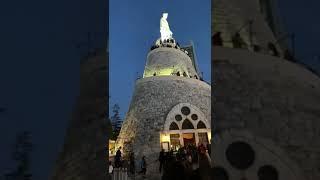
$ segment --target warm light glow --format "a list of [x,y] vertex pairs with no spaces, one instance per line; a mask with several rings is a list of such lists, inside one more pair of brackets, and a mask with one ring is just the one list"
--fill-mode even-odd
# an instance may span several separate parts
[[177,66],[175,67],[170,67],[158,69],[154,68],[150,69],[152,68],[146,68],[144,72],[143,78],[147,77],[151,77],[155,75],[156,76],[170,76],[172,75],[177,76],[176,73],[179,72],[181,77],[183,77],[183,72],[186,72],[188,78],[189,76],[189,75],[188,71],[184,70],[184,68]]
[[116,145],[114,140],[109,140],[109,147],[108,145],[109,149],[109,153],[110,155],[114,155],[116,151]]
[[170,142],[170,134],[161,134],[161,136],[160,141],[163,142]]
[[146,78],[144,77],[149,77],[154,76],[154,73],[156,73],[155,76],[168,76],[172,75],[172,74],[174,70],[173,68],[163,68],[163,69],[155,71],[155,72],[149,70],[148,72],[145,72],[143,77]]
[[209,131],[208,134],[209,143],[211,143],[211,131]]
[[159,74],[159,76],[170,75],[172,74],[173,70],[172,68],[165,68],[163,69],[158,72]]

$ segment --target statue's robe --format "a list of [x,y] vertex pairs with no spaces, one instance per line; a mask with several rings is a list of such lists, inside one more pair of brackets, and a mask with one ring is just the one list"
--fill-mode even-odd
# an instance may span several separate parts
[[161,18],[160,23],[160,28],[161,38],[162,40],[172,38],[172,33],[169,27],[169,25],[166,19],[165,18]]

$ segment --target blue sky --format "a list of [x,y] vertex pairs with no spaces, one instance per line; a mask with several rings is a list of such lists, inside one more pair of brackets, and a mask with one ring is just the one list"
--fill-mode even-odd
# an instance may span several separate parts
[[114,103],[118,103],[120,106],[121,117],[123,118],[128,109],[131,97],[133,93],[136,76],[143,74],[147,54],[156,39],[160,37],[159,26],[160,19],[163,12],[169,13],[168,20],[174,38],[182,45],[188,45],[191,39],[194,43],[198,62],[200,70],[204,73],[204,78],[207,82],[211,82],[211,37],[211,0],[196,1],[192,0],[142,0],[138,1],[128,0],[109,0],[109,34],[110,40],[109,45],[110,53],[109,66],[110,70],[109,77],[109,94],[111,97],[109,100],[111,109]]

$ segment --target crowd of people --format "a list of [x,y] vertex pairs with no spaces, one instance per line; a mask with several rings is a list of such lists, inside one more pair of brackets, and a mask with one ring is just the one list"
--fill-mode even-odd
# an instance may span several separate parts
[[[206,145],[201,144],[197,147],[194,145],[189,145],[185,147],[181,147],[176,153],[172,150],[165,152],[163,148],[159,154],[158,160],[159,164],[159,173],[161,174],[162,180],[172,180],[170,179],[179,180],[209,180],[209,174],[211,166],[210,149],[210,145],[204,146]],[[121,150],[121,146],[117,151],[114,160],[114,164],[115,168],[126,168],[129,176],[142,175],[140,176],[145,177],[147,170],[148,166],[145,155],[144,157],[143,155],[139,162],[139,167],[136,167],[134,153],[130,152],[127,160],[123,160]],[[109,164],[109,174],[112,174],[114,168],[111,162]]]
[[[109,174],[111,174],[113,173],[113,169],[116,168],[121,169],[125,169],[127,170],[129,175],[132,176],[133,176],[136,174],[136,170],[134,154],[135,153],[131,152],[130,151],[128,160],[124,160],[124,159],[122,156],[121,147],[119,147],[114,158],[114,167],[111,161],[109,163]],[[145,157],[143,155],[139,163],[140,167],[139,166],[140,170],[138,173],[139,174],[146,175],[147,165]]]
[[205,147],[202,143],[197,147],[193,145],[189,145],[185,147],[182,147],[174,154],[173,150],[167,152],[161,151],[159,155],[159,171],[162,175],[162,180],[168,180],[172,179],[177,180],[209,180],[209,174],[211,166],[210,151],[210,146]]
[[[241,36],[239,32],[237,32],[231,37],[231,41],[233,46],[233,48],[248,48],[249,46],[250,45],[246,43]],[[212,37],[212,44],[215,46],[224,46],[224,42],[225,42],[222,37],[222,32],[216,32]],[[280,57],[280,54],[275,44],[271,42],[269,42],[266,48],[268,53],[273,56]],[[292,61],[294,61],[294,57],[293,56],[287,48],[284,52],[283,57],[285,59]],[[253,51],[258,52],[262,51],[261,50],[261,47],[257,45],[252,45]]]

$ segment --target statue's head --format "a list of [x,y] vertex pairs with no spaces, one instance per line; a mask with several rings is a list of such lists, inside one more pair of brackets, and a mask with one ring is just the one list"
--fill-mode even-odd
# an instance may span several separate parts
[[168,13],[163,13],[163,16],[166,20],[168,16]]

